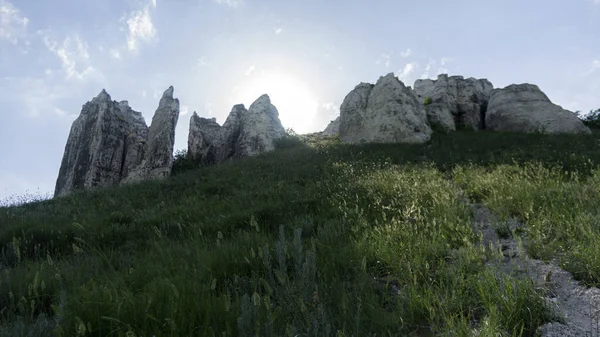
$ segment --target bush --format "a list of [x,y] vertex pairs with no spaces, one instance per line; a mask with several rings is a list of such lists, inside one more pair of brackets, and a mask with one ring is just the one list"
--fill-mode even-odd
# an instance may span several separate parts
[[198,168],[198,163],[193,160],[188,154],[187,150],[177,150],[174,155],[174,159],[172,168],[171,175],[175,175],[194,169]]
[[293,129],[289,128],[287,129],[286,130],[286,135],[280,138],[275,140],[274,143],[276,149],[286,149],[299,147],[305,145],[301,138],[299,137]]
[[578,112],[575,112],[585,125],[591,128],[600,129],[600,109],[596,109],[598,110],[593,111],[595,110],[590,111],[587,115],[583,116],[581,114],[578,110]]
[[432,103],[432,101],[431,96],[430,98],[429,96],[425,98],[424,101],[424,105],[426,106]]

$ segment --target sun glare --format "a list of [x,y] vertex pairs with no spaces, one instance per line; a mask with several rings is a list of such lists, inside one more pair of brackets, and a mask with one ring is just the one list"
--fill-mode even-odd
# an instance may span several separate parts
[[247,109],[253,101],[263,94],[268,94],[272,102],[277,108],[279,112],[279,117],[283,125],[286,129],[291,128],[298,133],[312,132],[311,127],[316,116],[317,112],[318,103],[308,85],[297,77],[291,74],[279,71],[264,71],[264,72],[251,75],[248,81],[243,84],[239,87],[235,96],[237,102],[243,102]]

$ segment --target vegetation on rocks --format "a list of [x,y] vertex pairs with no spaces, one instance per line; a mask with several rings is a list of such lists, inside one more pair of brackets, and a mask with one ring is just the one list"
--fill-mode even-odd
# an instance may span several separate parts
[[541,290],[530,280],[498,273],[486,263],[496,258],[479,245],[481,237],[471,226],[471,210],[457,192],[460,187],[472,201],[480,201],[503,218],[516,217],[525,223],[524,231],[501,233],[521,237],[530,256],[542,259],[556,259],[586,285],[600,285],[600,227],[600,152],[598,135],[547,135],[462,131],[448,134],[434,134],[429,142],[419,145],[343,145],[335,138],[288,135],[273,152],[209,167],[186,166],[183,153],[174,161],[181,164],[170,179],[116,187],[93,192],[77,192],[65,197],[0,208],[0,335],[9,336],[420,336],[438,335],[451,336],[534,336],[538,326],[554,319]]

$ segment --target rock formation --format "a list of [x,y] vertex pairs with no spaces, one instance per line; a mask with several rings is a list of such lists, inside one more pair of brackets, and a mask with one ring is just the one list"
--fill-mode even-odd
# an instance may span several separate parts
[[55,188],[55,196],[67,195],[75,190],[113,186],[125,181],[134,181],[159,177],[170,171],[175,127],[179,111],[179,101],[172,99],[173,90],[171,86],[164,94],[159,107],[153,119],[152,125],[149,130],[141,113],[130,108],[127,101],[113,101],[108,93],[104,90],[96,97],[84,104],[79,117],[73,122],[67,142]]
[[158,107],[153,117],[151,125],[148,132],[144,156],[138,167],[125,177],[124,183],[163,178],[169,176],[171,171],[173,160],[173,150],[175,138],[175,132],[180,110],[180,105],[179,100],[173,97],[173,93],[174,89],[171,85],[163,94]]
[[328,125],[322,132],[322,134],[327,136],[331,136],[339,134],[340,121],[340,117],[338,116],[335,120],[331,121]]
[[414,90],[419,100],[423,103],[428,96],[430,99],[430,104],[425,105],[429,122],[434,127],[446,131],[453,131],[457,128],[478,130],[485,129],[485,111],[486,113],[490,93],[493,89],[493,85],[486,79],[465,78],[462,76],[449,76],[446,74],[440,74],[437,80],[432,80],[428,79],[415,81]]
[[195,160],[202,164],[220,163],[235,158],[253,156],[265,152],[271,151],[275,149],[274,140],[285,136],[285,130],[281,124],[276,107],[272,104],[268,95],[263,95],[254,102],[247,111],[243,105],[235,105],[221,128],[214,119],[206,119],[193,115],[190,121],[190,132],[188,140],[188,154]]
[[340,109],[340,119],[339,134],[342,141],[353,143],[371,142],[378,143],[423,143],[429,140],[432,132],[427,120],[423,102],[417,99],[413,91],[406,86],[391,73],[378,80],[376,84],[361,83],[345,97]]
[[535,84],[514,84],[502,89],[494,89],[491,93],[486,118],[486,126],[492,130],[530,133],[537,132],[549,134],[566,133],[590,133],[590,131],[574,113],[554,104],[550,100]]
[[192,160],[200,163],[204,165],[217,163],[216,153],[217,149],[215,145],[218,143],[218,138],[220,137],[221,127],[214,118],[209,119],[200,117],[194,112],[190,120],[188,140],[188,152]]

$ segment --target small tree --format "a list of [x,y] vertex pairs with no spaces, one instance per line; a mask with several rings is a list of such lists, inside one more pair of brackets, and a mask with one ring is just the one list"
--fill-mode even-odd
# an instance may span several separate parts
[[577,116],[581,119],[584,124],[589,127],[592,128],[600,129],[600,109],[596,109],[598,110],[591,110],[588,114],[584,115],[582,115],[580,111],[576,112]]
[[187,150],[180,149],[176,151],[174,155],[174,159],[171,172],[171,175],[176,175],[192,169],[198,168],[198,163],[193,160],[188,154]]
[[426,106],[432,103],[432,101],[431,97],[427,96],[428,97],[425,97],[424,101],[424,105]]

